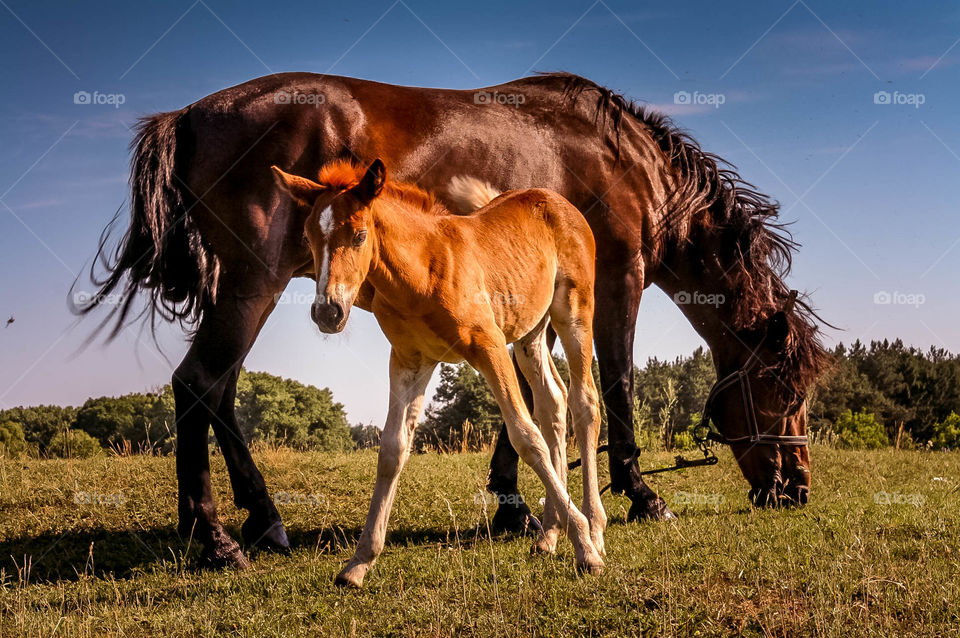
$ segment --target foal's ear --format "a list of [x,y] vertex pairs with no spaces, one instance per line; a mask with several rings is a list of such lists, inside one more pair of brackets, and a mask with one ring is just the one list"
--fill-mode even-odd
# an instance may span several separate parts
[[273,165],[271,167],[275,180],[280,188],[287,191],[296,203],[307,208],[312,208],[315,201],[318,196],[325,188],[324,186],[306,178],[290,174]]
[[369,201],[377,197],[381,192],[385,182],[386,176],[386,170],[383,162],[378,158],[373,161],[367,169],[360,181],[352,190],[361,201]]

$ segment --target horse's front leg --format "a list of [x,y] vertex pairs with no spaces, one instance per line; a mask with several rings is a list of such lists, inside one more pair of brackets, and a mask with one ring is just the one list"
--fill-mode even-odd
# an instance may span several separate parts
[[399,476],[409,456],[413,433],[422,407],[425,390],[436,364],[420,360],[416,357],[401,357],[394,349],[390,359],[390,394],[388,415],[381,438],[375,487],[368,514],[354,556],[336,578],[335,583],[340,586],[361,587],[366,574],[384,548],[387,524],[397,488]]

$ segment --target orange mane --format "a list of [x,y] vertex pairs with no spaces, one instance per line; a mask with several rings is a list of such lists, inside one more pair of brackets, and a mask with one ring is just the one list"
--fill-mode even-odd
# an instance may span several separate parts
[[[448,209],[436,199],[435,195],[409,182],[399,182],[393,181],[388,178],[382,195],[410,204],[425,212],[436,214],[449,214]],[[322,185],[338,190],[347,189],[357,184],[367,168],[347,159],[339,159],[328,163],[319,170],[317,181]]]

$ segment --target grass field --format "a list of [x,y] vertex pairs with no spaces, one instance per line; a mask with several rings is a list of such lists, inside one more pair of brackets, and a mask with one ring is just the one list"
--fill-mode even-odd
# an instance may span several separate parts
[[[664,634],[827,635],[956,635],[960,624],[960,454],[905,452],[844,452],[814,447],[814,487],[810,505],[801,510],[755,511],[747,507],[746,485],[727,451],[718,466],[660,476],[652,483],[680,516],[674,523],[624,524],[624,500],[608,495],[607,571],[600,577],[576,577],[570,543],[563,540],[557,557],[530,557],[528,539],[488,537],[482,493],[487,455],[414,456],[402,478],[386,550],[360,592],[334,589],[333,578],[350,554],[365,513],[375,470],[375,451],[337,455],[267,451],[257,455],[295,547],[292,557],[259,556],[247,572],[196,570],[196,550],[176,537],[174,459],[105,457],[82,461],[0,461],[0,634],[7,636],[195,635],[439,635],[540,636]],[[233,507],[221,458],[212,463],[222,518],[236,536],[244,514]],[[543,495],[530,471],[521,476],[528,501]],[[643,455],[645,466],[668,461],[668,455]],[[578,492],[579,472],[571,473],[573,491]]]

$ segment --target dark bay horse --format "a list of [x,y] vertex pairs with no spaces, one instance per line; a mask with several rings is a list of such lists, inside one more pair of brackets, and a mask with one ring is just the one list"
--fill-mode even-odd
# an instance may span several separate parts
[[[210,489],[207,438],[211,424],[225,457],[237,506],[250,511],[241,532],[250,547],[283,550],[289,545],[280,518],[238,428],[233,408],[240,365],[291,277],[314,276],[313,260],[304,233],[305,214],[275,183],[269,167],[274,164],[295,175],[315,175],[332,159],[384,160],[397,178],[441,194],[456,176],[472,175],[502,190],[541,187],[560,192],[584,214],[594,234],[597,249],[595,343],[608,422],[612,490],[631,499],[629,519],[672,517],[665,503],[644,482],[638,470],[633,424],[633,343],[638,308],[644,288],[654,283],[670,295],[711,349],[719,377],[734,380],[712,396],[709,416],[731,443],[755,504],[806,503],[810,484],[809,448],[781,437],[806,434],[805,393],[826,361],[813,313],[802,301],[794,303],[784,281],[795,244],[776,222],[778,207],[743,181],[717,157],[706,152],[668,120],[584,78],[564,73],[541,75],[475,91],[403,87],[341,77],[292,72],[265,77],[213,94],[183,109],[142,118],[134,145],[130,226],[98,283],[101,292],[77,312],[87,313],[118,293],[124,301],[111,309],[115,334],[137,310],[135,296],[145,290],[149,301],[141,310],[155,320],[178,320],[195,330],[191,347],[173,376],[178,432],[179,530],[203,543],[205,559],[216,564],[246,565],[242,550],[220,525]],[[502,529],[523,528],[530,514],[517,492],[517,455],[502,432],[492,461],[489,488],[503,498],[494,523]],[[772,438],[759,444],[754,430]],[[99,255],[108,256],[103,238]]]

